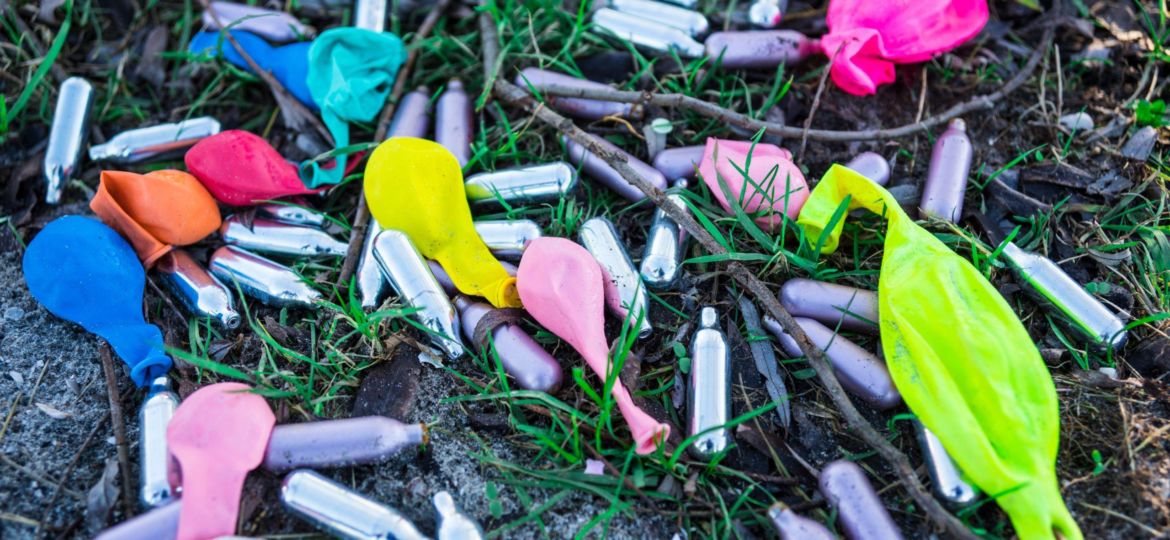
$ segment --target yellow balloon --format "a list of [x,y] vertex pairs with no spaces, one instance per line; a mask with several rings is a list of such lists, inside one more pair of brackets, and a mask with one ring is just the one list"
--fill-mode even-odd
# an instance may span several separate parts
[[395,137],[380,144],[372,154],[365,169],[364,191],[371,213],[383,228],[399,230],[407,234],[423,256],[438,261],[461,292],[485,298],[495,307],[522,307],[514,279],[494,257],[475,230],[465,192],[462,170],[456,159],[445,147],[432,141],[417,138]]

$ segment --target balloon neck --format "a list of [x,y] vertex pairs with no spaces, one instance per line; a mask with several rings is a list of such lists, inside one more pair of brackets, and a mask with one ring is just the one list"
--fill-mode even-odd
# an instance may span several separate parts
[[1036,480],[997,497],[996,501],[1009,516],[1020,540],[1045,540],[1061,538],[1065,540],[1083,540],[1083,535],[1065,505],[1056,478],[1041,474]]

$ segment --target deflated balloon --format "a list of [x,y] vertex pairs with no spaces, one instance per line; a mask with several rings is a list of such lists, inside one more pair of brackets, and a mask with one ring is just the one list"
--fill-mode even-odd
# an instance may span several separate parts
[[[297,100],[314,110],[318,110],[318,105],[313,99],[307,82],[310,42],[299,42],[278,47],[274,47],[257,35],[241,30],[230,30],[230,34],[263,70],[270,72],[288,91]],[[212,32],[200,32],[193,36],[188,48],[190,52],[205,54],[225,59],[234,65],[252,73],[251,68],[244,58],[219,30]]]
[[[749,215],[762,214],[754,220],[760,227],[770,231],[782,224],[784,215],[795,219],[810,192],[801,170],[791,161],[791,152],[771,144],[724,140],[708,138],[702,160],[698,167],[699,174],[721,206],[730,214],[734,214],[728,195]],[[729,193],[724,192],[721,181],[725,183]]]
[[[571,345],[603,381],[609,381],[611,364],[604,329],[605,278],[601,267],[589,252],[579,245],[563,238],[542,237],[531,242],[522,257],[518,273],[519,293],[527,310],[536,321]],[[630,428],[637,454],[651,454],[669,437],[670,425],[659,422],[639,408],[623,384],[615,375],[611,394]]]
[[848,209],[864,208],[888,218],[878,292],[880,334],[889,371],[906,404],[939,439],[967,477],[993,497],[1009,516],[1021,540],[1052,539],[1056,530],[1069,540],[1080,540],[1081,532],[1064,504],[1054,470],[1059,440],[1059,407],[1053,381],[1033,341],[1006,301],[975,267],[913,221],[886,190],[846,167],[834,165],[812,192],[797,221],[811,242],[824,241],[822,252],[834,252],[845,220],[838,220],[832,230],[825,231],[841,204],[848,198]]
[[[349,122],[371,122],[380,111],[393,85],[398,70],[407,57],[400,38],[393,33],[377,32],[359,28],[341,27],[325,31],[313,43],[309,52],[308,85],[314,99],[321,107],[322,118],[333,137],[337,148],[349,146]],[[301,167],[302,179],[307,186],[314,188],[329,184],[337,184],[343,179],[347,158],[343,153],[335,157],[331,167],[325,168],[315,161],[304,162]]]
[[150,269],[158,259],[176,246],[192,244],[208,236],[220,226],[221,217],[214,199],[194,176],[181,171],[171,170],[152,171],[144,175],[119,171],[102,171],[98,191],[90,203],[91,209],[108,225],[116,230],[131,243],[145,267]]
[[131,377],[138,386],[144,386],[170,369],[172,361],[164,352],[164,344],[160,329],[143,321],[142,300],[145,281],[145,271],[133,249],[116,231],[96,220],[79,216],[65,216],[52,221],[29,243],[23,257],[23,271],[30,293],[54,315],[76,323],[107,341],[118,355],[131,369]]
[[228,130],[201,140],[186,153],[185,162],[188,169],[218,201],[235,206],[251,205],[285,196],[314,193],[318,191],[306,187],[299,178],[296,166],[286,160],[264,139],[249,132],[237,130]]
[[462,293],[485,298],[495,307],[521,307],[520,298],[516,290],[516,281],[493,256],[475,230],[465,192],[462,171],[455,157],[444,147],[434,142],[418,138],[395,137],[380,144],[369,159],[365,172],[364,189],[371,213],[383,228],[399,230],[407,234],[423,256],[438,261]]
[[200,388],[182,401],[167,426],[167,445],[180,467],[182,475],[182,505],[176,537],[180,540],[199,540],[229,536],[235,533],[245,475],[262,464],[275,422],[274,414],[263,397],[250,392],[251,386],[238,383],[219,383]]
[[831,75],[834,82],[845,91],[855,95],[872,95],[877,87],[895,81],[895,64],[924,62],[937,55],[952,50],[978,34],[988,20],[987,0],[920,0],[913,2],[858,0],[831,0],[827,13],[829,32],[820,39],[824,51],[832,60]]

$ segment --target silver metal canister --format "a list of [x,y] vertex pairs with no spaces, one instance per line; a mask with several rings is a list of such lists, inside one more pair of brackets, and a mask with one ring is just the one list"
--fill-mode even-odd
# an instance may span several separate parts
[[520,219],[518,220],[486,220],[474,222],[474,227],[477,233],[495,256],[499,258],[518,260],[530,242],[542,236],[542,229],[536,222],[528,219]]
[[1001,253],[1011,267],[1017,274],[1028,292],[1052,312],[1063,326],[1074,331],[1077,336],[1098,351],[1119,350],[1127,339],[1126,325],[1122,320],[1088,292],[1053,261],[1038,254],[1027,251],[1008,241]]
[[354,8],[353,23],[354,27],[368,30],[379,33],[383,32],[385,28],[385,22],[387,18],[387,8],[388,0],[356,0]]
[[608,0],[608,6],[622,12],[682,30],[692,37],[696,37],[706,34],[709,29],[709,23],[705,16],[696,11],[652,0]]
[[437,540],[481,540],[485,538],[484,532],[476,521],[461,511],[448,491],[440,491],[433,496],[433,502],[438,518]]
[[278,307],[292,307],[313,308],[315,303],[321,300],[321,295],[306,283],[303,277],[287,267],[234,246],[223,246],[215,251],[209,260],[209,270],[230,288],[238,285],[244,293],[266,304]]
[[704,46],[693,39],[688,32],[652,19],[607,8],[602,8],[594,12],[592,20],[595,28],[605,33],[643,48],[660,53],[668,53],[673,50],[684,58],[697,58],[703,56],[705,52]]
[[389,287],[376,260],[374,253],[375,239],[383,231],[377,220],[370,218],[362,250],[355,273],[356,281],[361,302],[361,308],[366,309],[378,308],[388,295]]
[[465,182],[465,189],[469,202],[478,207],[487,207],[498,204],[502,201],[510,205],[554,202],[567,195],[576,187],[578,179],[575,169],[567,163],[559,161],[553,163],[530,165],[475,174],[468,177]]
[[341,538],[359,540],[424,540],[428,539],[410,521],[397,511],[363,496],[346,487],[311,470],[301,469],[289,473],[282,482],[280,497],[285,507],[295,514],[321,529]]
[[647,290],[633,264],[612,223],[604,217],[594,217],[582,224],[578,233],[579,243],[591,253],[602,268],[607,280],[606,302],[612,312],[628,319],[629,324],[635,324],[639,316],[642,320],[638,330],[638,339],[646,339],[652,332],[652,326],[649,319],[649,298]]
[[102,161],[121,164],[144,162],[159,157],[164,157],[191,146],[203,139],[219,133],[221,129],[220,123],[213,117],[199,117],[179,122],[163,124],[121,132],[104,144],[91,146],[89,150],[90,161]]
[[167,427],[179,404],[179,398],[170,388],[171,383],[169,377],[161,376],[151,381],[147,395],[138,413],[139,426],[140,502],[145,508],[154,508],[164,505],[176,497],[172,490],[170,459],[166,437]]
[[184,250],[175,248],[159,258],[154,268],[166,288],[177,298],[184,307],[197,316],[210,318],[223,328],[232,329],[239,327],[240,317],[234,307],[233,292],[198,263]]
[[90,111],[93,99],[93,87],[88,81],[80,77],[70,77],[61,84],[43,162],[43,172],[46,183],[45,202],[49,204],[58,204],[66,184],[76,173],[80,164],[82,150],[88,138]]
[[915,420],[914,425],[927,470],[931,478],[935,495],[946,504],[952,507],[963,507],[972,504],[978,498],[978,490],[965,481],[957,466],[938,438],[919,421]]
[[321,228],[325,227],[328,219],[324,213],[302,205],[272,202],[256,206],[257,214],[265,218],[285,224],[291,225]]
[[429,331],[428,336],[432,344],[444,352],[449,359],[456,359],[464,354],[464,347],[459,336],[459,319],[456,310],[424,260],[406,234],[398,230],[386,229],[375,240],[374,254],[387,280],[405,304],[419,309],[412,316]]
[[[646,242],[645,250],[640,265],[640,272],[644,283],[649,287],[655,289],[665,289],[673,286],[680,272],[689,236],[672,217],[660,208],[656,208]],[[667,195],[667,200],[684,212],[689,213],[689,209],[682,199],[682,195],[676,192]],[[673,186],[678,190],[686,190],[688,183],[686,179],[678,179]]]
[[700,436],[688,447],[691,454],[702,460],[708,460],[730,447],[730,432],[722,426],[731,420],[731,401],[730,396],[731,374],[730,368],[731,356],[729,343],[718,325],[718,312],[712,307],[704,307],[700,312],[699,327],[692,340],[690,349],[691,357],[690,383],[688,387],[688,436]]
[[262,218],[253,219],[250,224],[234,215],[224,219],[219,232],[225,243],[252,251],[280,256],[297,257],[345,257],[348,248],[347,244],[334,238],[318,228],[290,225]]

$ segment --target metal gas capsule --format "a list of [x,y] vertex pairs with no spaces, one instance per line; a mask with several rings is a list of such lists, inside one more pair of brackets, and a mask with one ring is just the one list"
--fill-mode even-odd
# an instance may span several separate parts
[[699,327],[692,340],[690,350],[692,361],[688,389],[688,435],[693,436],[701,434],[689,448],[690,453],[700,459],[708,460],[730,447],[730,432],[723,427],[731,418],[730,386],[731,382],[730,364],[731,360],[730,347],[724,334],[719,328],[717,311],[711,307],[704,307],[700,312]]
[[902,535],[862,470],[859,466],[849,461],[835,461],[825,466],[819,476],[819,489],[831,506],[838,511],[838,524],[847,538],[853,539],[882,540],[900,540]]
[[478,523],[459,509],[450,493],[446,491],[440,491],[433,496],[433,502],[438,518],[437,540],[481,540],[485,538],[484,532]]
[[765,69],[773,69],[782,64],[791,66],[802,62],[816,51],[816,47],[804,34],[789,30],[764,30],[762,31],[737,31],[712,33],[705,41],[706,54],[713,61],[722,55],[722,67],[730,69],[748,68]]
[[[605,273],[608,281],[606,299],[609,309],[619,316],[628,318],[632,325],[640,316],[641,324],[637,331],[639,339],[648,338],[652,331],[649,316],[649,297],[646,288],[632,262],[612,223],[604,217],[594,217],[581,224],[578,235],[579,243],[589,251],[597,261]],[[609,290],[616,290],[616,294],[610,294]]]
[[385,22],[387,18],[387,8],[388,0],[356,0],[354,8],[353,23],[354,27],[372,31],[378,33],[384,32],[385,27]]
[[285,507],[295,514],[321,529],[341,538],[357,540],[423,540],[427,538],[410,521],[397,511],[363,496],[311,470],[301,469],[289,473],[282,482],[280,498]]
[[[640,265],[640,273],[645,284],[652,289],[664,289],[672,286],[680,273],[689,235],[662,208],[656,208],[646,242],[645,250]],[[667,194],[667,200],[684,212],[690,213],[680,193]],[[674,185],[675,189],[683,190],[687,189],[687,181],[679,178]]]
[[342,419],[277,425],[272,432],[263,465],[270,471],[279,472],[302,467],[321,468],[344,467],[381,462],[407,449],[423,444],[426,438],[426,430],[422,424],[409,424],[384,416],[366,416]]
[[891,171],[889,163],[885,158],[878,154],[873,152],[863,152],[852,159],[845,166],[864,176],[880,186],[886,186],[890,177]]
[[143,507],[156,508],[169,502],[176,497],[172,491],[170,459],[166,437],[167,426],[179,404],[179,398],[170,388],[171,383],[169,377],[163,376],[151,381],[147,396],[138,411],[140,464],[140,489],[139,500]]
[[782,503],[776,502],[768,511],[769,517],[779,532],[781,540],[836,540],[836,538],[825,526],[818,522],[798,515],[790,508]]
[[[834,368],[834,373],[844,388],[878,410],[887,410],[899,405],[902,401],[901,395],[895,386],[884,362],[876,356],[844,337],[814,320],[796,316],[796,321],[809,337],[813,345],[824,351],[825,355]],[[778,338],[786,354],[794,358],[804,356],[794,339],[783,331],[777,320],[765,315],[762,326]]]
[[[438,262],[431,260],[427,260],[427,264],[432,274],[448,296],[454,298],[460,294],[450,277]],[[501,260],[500,262],[509,276],[515,277],[519,268],[508,261]]]
[[594,12],[592,20],[595,28],[605,33],[648,50],[667,54],[672,50],[686,58],[697,58],[703,56],[705,50],[703,45],[694,40],[688,32],[646,17],[623,12],[608,8],[603,8]]
[[473,137],[474,123],[472,105],[471,100],[465,91],[462,82],[453,78],[448,84],[445,92],[440,96],[436,106],[435,123],[435,141],[448,149],[457,159],[461,167],[466,165],[471,157],[471,144]]
[[709,29],[709,24],[705,16],[696,11],[651,0],[608,0],[608,6],[621,12],[660,23],[684,31],[692,37],[696,37],[706,34]]
[[388,295],[389,287],[376,260],[374,253],[375,240],[382,231],[381,227],[375,219],[370,219],[362,249],[355,272],[356,282],[361,302],[361,307],[365,309],[378,308]]
[[[562,384],[563,374],[560,364],[521,327],[510,323],[502,323],[491,330],[491,343],[505,372],[513,377],[521,388],[549,393],[555,392]],[[483,318],[495,309],[488,304],[475,301],[466,296],[460,295],[455,298],[454,303],[459,312],[462,329],[465,337],[470,340],[474,340],[476,327]]]
[[199,264],[186,251],[176,248],[159,258],[154,268],[166,287],[180,302],[184,307],[197,316],[210,318],[223,328],[232,329],[239,327],[240,317],[234,306],[233,293],[228,287]]
[[[609,116],[632,117],[641,115],[641,108],[634,104],[579,98],[543,95],[544,101],[558,111],[575,118],[587,120],[599,120]],[[549,70],[530,67],[521,71],[515,78],[515,84],[524,89],[533,88],[539,92],[550,86],[579,89],[612,89],[608,85]]]
[[220,123],[213,117],[200,117],[179,122],[158,125],[121,132],[104,144],[91,146],[89,150],[89,160],[125,164],[142,162],[161,157],[166,157],[191,146],[203,139],[219,133],[221,129]]
[[822,323],[831,329],[839,327],[844,330],[874,334],[878,333],[878,298],[876,292],[830,283],[801,278],[789,279],[781,288],[780,299],[782,304],[793,316],[810,318]]
[[931,217],[957,223],[960,219],[973,156],[972,144],[966,132],[966,125],[964,119],[956,118],[949,123],[946,131],[938,138],[933,148],[927,176],[923,187],[920,205],[921,214],[923,218]]
[[223,246],[215,251],[209,261],[210,272],[231,288],[238,285],[243,292],[266,304],[278,307],[295,307],[312,308],[317,301],[321,300],[321,295],[306,283],[303,277],[287,267],[234,246]]
[[697,176],[696,168],[703,158],[705,151],[705,146],[701,145],[669,148],[658,153],[653,160],[653,167],[669,178],[681,178],[692,179]]
[[517,220],[487,220],[474,222],[474,227],[477,233],[495,256],[499,258],[518,260],[522,256],[525,249],[530,242],[542,236],[542,229],[535,221],[525,219]]
[[321,256],[344,257],[348,247],[344,242],[339,241],[318,228],[289,225],[275,221],[259,218],[253,219],[249,225],[234,215],[224,219],[220,229],[221,236],[227,244],[253,251],[268,254],[293,257],[316,257]]
[[388,137],[403,137],[426,138],[430,128],[431,117],[430,90],[425,86],[421,86],[401,97],[388,131]]
[[938,438],[919,421],[915,420],[914,425],[927,470],[931,478],[935,495],[946,504],[953,507],[961,507],[968,506],[978,498],[978,491],[964,480],[956,464],[947,452]]
[[570,193],[576,187],[578,179],[575,169],[567,163],[560,161],[546,164],[530,165],[475,174],[468,177],[465,182],[465,189],[469,202],[478,207],[486,207],[497,205],[502,201],[510,205],[519,204],[554,202]]
[[324,228],[328,220],[324,213],[302,205],[277,203],[267,203],[256,206],[257,214],[265,218],[285,224],[292,225],[319,228]]
[[1052,312],[1057,315],[1056,319],[1095,349],[1101,352],[1109,350],[1118,351],[1127,339],[1126,325],[1122,320],[1088,292],[1053,261],[1038,254],[1021,249],[1009,241],[1001,252],[1008,263],[1021,279],[1019,280],[1026,290]]
[[[640,201],[646,198],[645,194],[622,177],[620,173],[599,157],[593,154],[587,149],[565,136],[563,139],[570,162],[579,166],[590,177],[604,185],[628,200],[635,202]],[[596,139],[607,152],[625,157],[627,164],[643,179],[658,189],[663,190],[667,189],[667,179],[661,172],[603,139]]]
[[61,84],[57,100],[48,141],[43,162],[43,172],[46,184],[45,202],[49,204],[58,204],[66,184],[76,173],[80,164],[82,150],[88,137],[90,111],[93,99],[93,87],[88,81],[80,77],[70,77]]
[[420,310],[411,315],[430,331],[428,337],[433,345],[442,350],[449,359],[456,359],[464,354],[464,347],[458,335],[459,317],[448,297],[407,235],[398,230],[386,229],[375,240],[374,254],[385,277],[404,303]]

